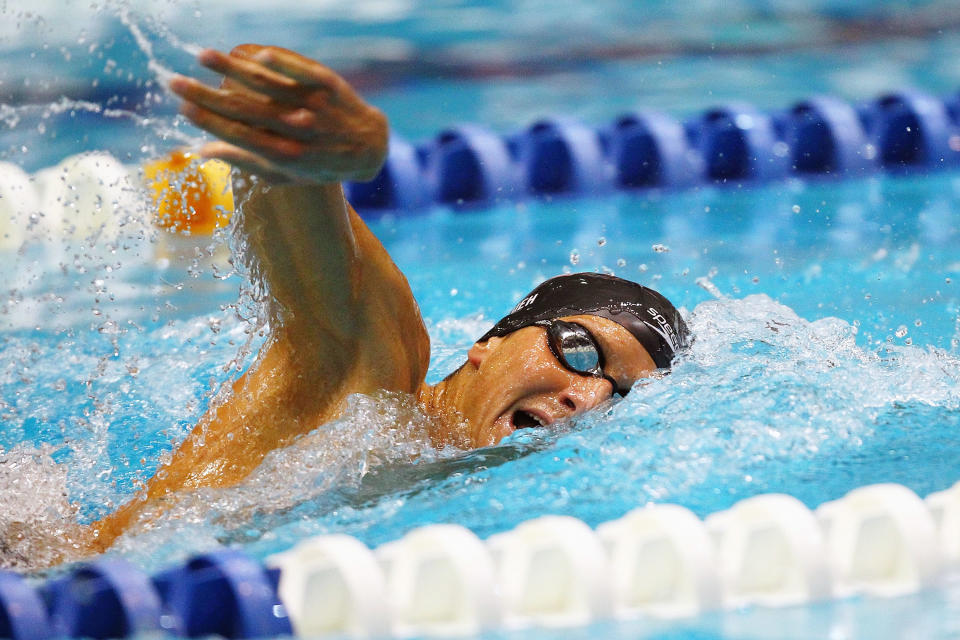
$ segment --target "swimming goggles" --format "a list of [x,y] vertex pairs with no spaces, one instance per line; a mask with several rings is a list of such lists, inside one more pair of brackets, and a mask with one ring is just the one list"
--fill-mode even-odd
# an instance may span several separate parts
[[615,380],[603,371],[604,361],[604,354],[597,341],[587,328],[577,323],[554,319],[539,321],[533,324],[545,328],[550,350],[564,368],[580,375],[604,378],[610,382],[614,393],[625,397],[631,388],[621,388]]

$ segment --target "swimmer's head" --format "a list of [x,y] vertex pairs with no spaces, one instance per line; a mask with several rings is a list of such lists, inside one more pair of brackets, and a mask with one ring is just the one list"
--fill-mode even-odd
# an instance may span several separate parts
[[684,321],[674,306],[658,292],[633,282],[610,275],[591,273],[579,273],[554,277],[540,284],[521,300],[508,315],[503,318],[478,341],[483,342],[494,336],[504,336],[518,329],[566,316],[584,314],[606,318],[624,327],[637,339],[660,369],[669,368],[675,355],[689,341],[689,332]]
[[544,426],[587,412],[619,393],[623,396],[636,381],[670,367],[675,356],[689,341],[689,331],[676,309],[661,295],[645,287],[613,276],[585,273],[554,277],[535,288],[508,314],[470,348],[466,364],[443,381],[443,403],[460,417],[459,426],[451,425],[445,441],[470,446],[490,446],[519,428]]

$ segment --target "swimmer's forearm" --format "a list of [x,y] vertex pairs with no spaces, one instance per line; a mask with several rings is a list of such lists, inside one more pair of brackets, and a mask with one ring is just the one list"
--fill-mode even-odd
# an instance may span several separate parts
[[[292,183],[276,185],[262,184],[250,188],[242,197],[244,201],[241,222],[253,263],[253,269],[264,281],[271,295],[271,316],[275,322],[313,327],[330,324],[331,314],[337,314],[340,327],[356,326],[356,319],[351,316],[355,309],[357,265],[362,259],[351,224],[348,207],[339,184]],[[332,336],[344,340],[349,339],[348,335]]]

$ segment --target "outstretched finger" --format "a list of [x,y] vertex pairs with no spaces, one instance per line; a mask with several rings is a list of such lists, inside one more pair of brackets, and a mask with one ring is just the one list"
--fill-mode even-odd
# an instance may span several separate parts
[[229,55],[212,49],[205,49],[197,57],[198,62],[204,66],[257,92],[275,99],[286,101],[297,99],[302,90],[296,79],[275,71],[257,62],[236,56]]
[[306,149],[304,143],[224,116],[204,108],[193,102],[186,102],[181,105],[181,113],[199,127],[227,142],[272,159],[283,161],[298,160]]
[[221,116],[261,128],[270,130],[308,142],[315,137],[313,126],[316,122],[315,114],[304,108],[292,108],[283,106],[260,94],[247,91],[240,92],[228,89],[214,89],[194,79],[183,76],[176,76],[170,82],[170,88],[179,96]]
[[347,86],[345,81],[335,72],[321,63],[289,50],[276,47],[262,49],[252,55],[252,59],[268,68],[294,79],[301,85],[313,88],[326,88],[332,91],[338,91]]

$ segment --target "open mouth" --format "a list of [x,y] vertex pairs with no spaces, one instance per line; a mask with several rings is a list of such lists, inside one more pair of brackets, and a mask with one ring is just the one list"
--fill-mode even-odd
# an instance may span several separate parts
[[549,423],[532,413],[522,410],[516,410],[512,416],[512,422],[515,428],[515,429],[530,428],[545,426]]

